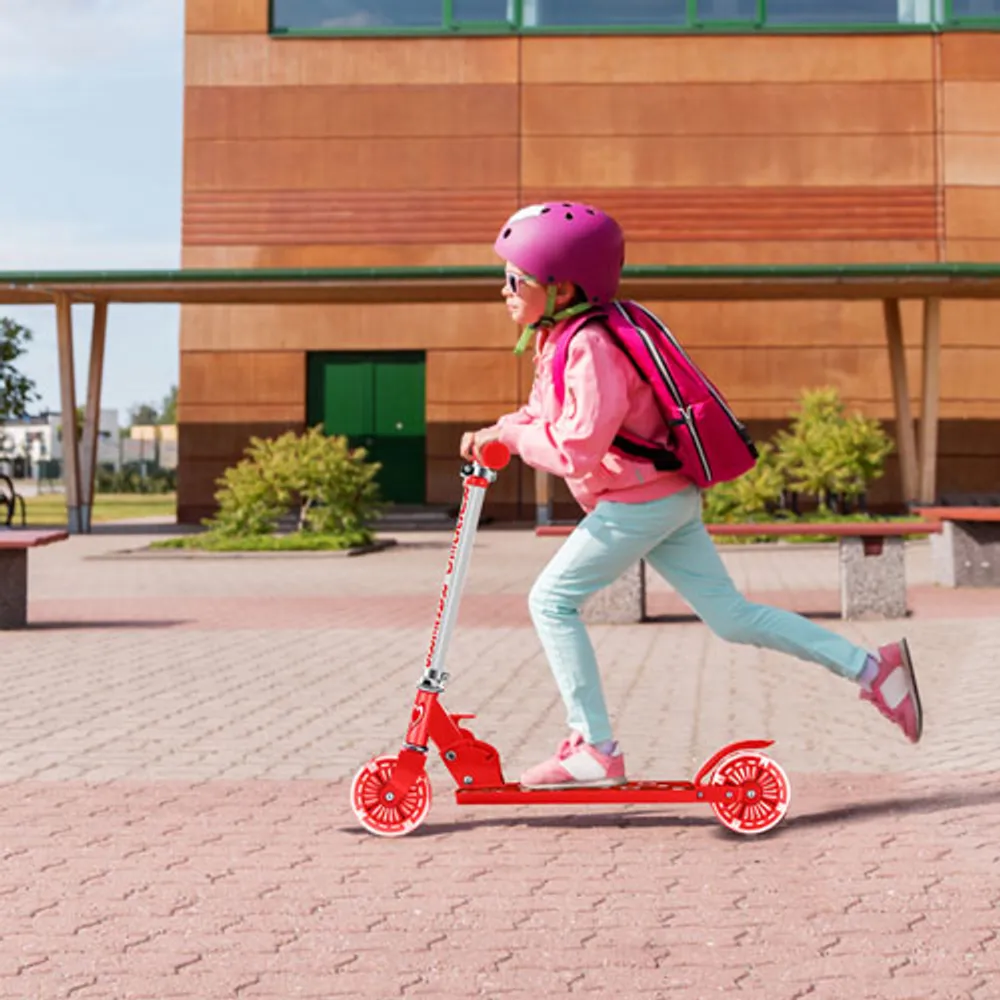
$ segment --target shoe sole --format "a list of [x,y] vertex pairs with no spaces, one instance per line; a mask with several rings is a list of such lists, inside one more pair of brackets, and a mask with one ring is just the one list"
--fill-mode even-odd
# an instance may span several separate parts
[[902,662],[906,669],[911,687],[914,704],[917,728],[915,739],[911,742],[917,743],[921,738],[923,727],[923,712],[915,672],[906,639],[902,639],[899,644]]

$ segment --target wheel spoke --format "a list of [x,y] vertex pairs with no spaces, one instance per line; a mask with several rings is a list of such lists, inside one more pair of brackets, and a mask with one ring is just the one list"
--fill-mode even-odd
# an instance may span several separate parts
[[762,755],[746,752],[738,752],[719,763],[712,780],[714,784],[741,788],[746,792],[750,787],[756,793],[751,800],[742,795],[739,800],[713,803],[713,809],[722,823],[733,831],[746,834],[760,833],[772,828],[784,817],[788,802],[788,783],[783,771],[776,762]]
[[396,757],[381,757],[374,760],[356,773],[351,792],[353,811],[363,826],[371,832],[383,836],[400,836],[410,832],[422,823],[429,810],[431,799],[430,784],[425,773],[418,774],[412,787],[402,796],[391,802],[386,802],[383,797],[386,786],[391,782],[397,763]]

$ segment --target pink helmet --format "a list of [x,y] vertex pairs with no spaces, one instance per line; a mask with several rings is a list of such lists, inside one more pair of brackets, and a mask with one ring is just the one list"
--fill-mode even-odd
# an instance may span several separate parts
[[571,282],[580,287],[592,304],[604,305],[615,298],[624,261],[625,243],[622,230],[613,218],[595,207],[580,203],[550,202],[523,207],[506,221],[497,238],[494,247],[499,256],[543,284]]

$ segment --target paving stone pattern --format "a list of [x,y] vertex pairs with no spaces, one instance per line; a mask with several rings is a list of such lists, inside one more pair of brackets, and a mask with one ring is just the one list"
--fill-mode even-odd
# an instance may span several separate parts
[[[443,534],[400,535],[397,548],[357,559],[334,556],[197,559],[132,554],[147,538],[107,531],[31,553],[29,629],[0,635],[0,998],[374,998],[692,998],[728,995],[765,1000],[986,1000],[1000,996],[1000,684],[1000,590],[948,591],[933,587],[927,543],[906,546],[912,616],[903,622],[841,622],[836,547],[724,548],[725,558],[744,591],[818,616],[825,625],[871,647],[906,633],[915,656],[927,712],[925,740],[913,748],[845,683],[819,667],[715,638],[650,574],[650,605],[662,620],[639,626],[592,626],[613,716],[633,777],[689,778],[705,758],[731,739],[768,737],[793,786],[785,824],[762,838],[739,838],[720,827],[707,806],[458,808],[444,766],[432,762],[433,805],[425,826],[407,838],[383,841],[362,831],[348,808],[349,779],[365,759],[398,748],[424,657],[449,541]],[[478,713],[473,730],[500,748],[510,777],[551,749],[563,734],[563,712],[525,611],[526,590],[559,541],[499,530],[481,532],[449,664],[448,709]]]

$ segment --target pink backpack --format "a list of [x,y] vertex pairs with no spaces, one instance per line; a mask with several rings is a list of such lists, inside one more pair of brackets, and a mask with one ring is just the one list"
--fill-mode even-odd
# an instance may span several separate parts
[[612,447],[623,453],[649,459],[657,469],[679,471],[701,489],[737,478],[753,467],[759,454],[744,426],[731,411],[723,396],[687,355],[672,333],[652,312],[636,302],[614,300],[606,309],[594,309],[572,318],[557,342],[552,374],[557,400],[562,403],[565,390],[565,366],[571,338],[585,325],[596,320],[606,328],[616,345],[624,352],[641,378],[652,388],[667,426],[671,429],[672,446],[669,451],[622,431],[615,437]]

